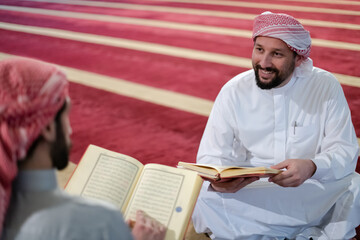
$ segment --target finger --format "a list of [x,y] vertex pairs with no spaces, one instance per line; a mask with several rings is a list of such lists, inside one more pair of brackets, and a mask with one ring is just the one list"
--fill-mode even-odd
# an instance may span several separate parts
[[243,180],[244,182],[244,178],[236,178],[232,179],[223,179],[220,181],[216,181],[211,184],[214,185],[218,187],[225,187],[225,188],[227,187],[236,186],[242,182]]
[[166,227],[164,225],[160,224],[159,228],[160,232],[166,232]]
[[289,178],[288,178],[277,181],[274,181],[274,183],[279,185],[283,187],[295,187],[299,186],[302,182],[298,179],[293,177]]
[[259,177],[247,177],[249,178],[245,178],[243,182],[240,184],[245,186],[251,183],[260,179]]
[[143,211],[141,210],[137,210],[136,213],[136,221],[139,222],[137,221],[142,222],[146,221],[145,220],[144,216],[145,216]]
[[223,182],[215,182],[211,184],[212,188],[216,191],[225,193],[230,192],[234,192],[238,187],[244,180],[244,178],[240,178],[236,179],[232,179],[231,181]]
[[287,168],[289,164],[289,161],[287,160],[284,161],[270,167],[271,168],[281,170],[279,169]]
[[211,183],[209,184],[216,183],[220,183],[233,181],[235,179],[229,178],[219,179],[213,180],[215,179],[205,178],[204,177],[202,178],[206,181],[208,181]]
[[232,184],[231,188],[229,187],[223,190],[224,193],[234,193],[238,191],[247,185],[259,179],[258,177],[248,177],[246,178],[242,178],[232,182]]
[[215,181],[219,183],[230,182],[237,180],[239,178],[222,178],[222,179]]
[[166,228],[162,225],[161,224],[158,230],[158,233],[156,239],[161,240],[165,239],[166,233]]
[[162,225],[160,222],[155,219],[152,218],[150,219],[149,220],[151,224],[151,227],[157,230],[157,232],[160,232],[160,229]]
[[246,186],[251,183],[259,179],[258,177],[252,177],[250,178],[246,178],[232,191],[233,193],[238,191]]
[[246,180],[248,178],[240,177],[241,178],[236,178],[231,181],[228,182],[232,182],[233,185],[237,185],[240,184]]
[[272,180],[278,181],[284,179],[292,177],[294,174],[294,170],[289,168],[289,169],[284,171],[279,174],[275,175],[269,178]]
[[153,220],[152,223],[153,224],[150,230],[149,235],[148,234],[149,238],[147,239],[158,240],[163,240],[165,236],[166,232],[166,229],[162,224],[155,220]]

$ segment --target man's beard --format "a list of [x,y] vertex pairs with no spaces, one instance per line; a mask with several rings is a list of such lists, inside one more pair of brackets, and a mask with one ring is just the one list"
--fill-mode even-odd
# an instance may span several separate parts
[[[277,69],[275,68],[267,68],[263,69],[259,64],[255,65],[254,68],[256,82],[258,87],[262,89],[271,89],[277,87],[285,81],[291,75],[295,68],[295,62],[291,62],[286,71],[282,73]],[[274,72],[275,76],[271,81],[267,82],[263,82],[260,80],[259,71],[262,70]]]
[[52,143],[50,151],[51,161],[52,159],[52,164],[56,169],[61,170],[65,168],[68,164],[69,160],[69,155],[71,147],[66,142],[65,137],[62,126],[60,121],[58,121],[56,125],[56,140]]

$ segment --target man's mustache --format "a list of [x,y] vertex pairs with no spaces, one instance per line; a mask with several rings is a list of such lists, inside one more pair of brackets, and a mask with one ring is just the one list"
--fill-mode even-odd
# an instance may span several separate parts
[[265,70],[265,71],[278,73],[278,70],[275,68],[268,67],[264,68],[263,68],[259,65],[257,65],[255,66],[256,70]]

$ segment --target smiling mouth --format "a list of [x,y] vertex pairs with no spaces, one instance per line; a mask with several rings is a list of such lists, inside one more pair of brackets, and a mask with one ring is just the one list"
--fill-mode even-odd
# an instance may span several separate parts
[[262,73],[267,74],[271,74],[275,72],[273,71],[269,71],[261,69],[260,69]]
[[261,78],[261,79],[265,80],[269,80],[267,79],[272,78],[275,73],[275,71],[271,70],[259,69],[260,74],[259,74]]

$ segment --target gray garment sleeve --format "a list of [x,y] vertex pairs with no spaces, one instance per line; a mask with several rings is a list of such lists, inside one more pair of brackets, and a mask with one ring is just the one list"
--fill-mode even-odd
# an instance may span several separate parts
[[125,223],[119,209],[106,204],[89,203],[77,202],[68,202],[58,206],[54,206],[34,213],[23,224],[16,235],[15,240],[47,240],[51,239],[56,240],[83,240],[131,240],[133,239],[129,228]]

